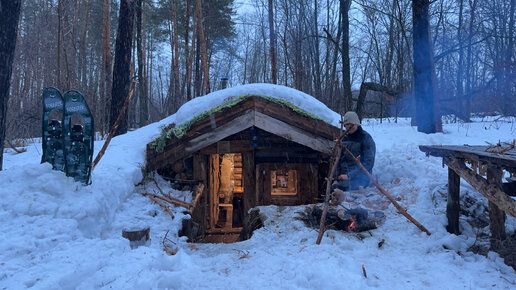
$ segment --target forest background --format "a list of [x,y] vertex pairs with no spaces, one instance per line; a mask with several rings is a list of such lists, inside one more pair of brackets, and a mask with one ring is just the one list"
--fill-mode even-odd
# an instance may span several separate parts
[[[120,1],[100,0],[22,0],[9,92],[5,133],[6,143],[15,145],[25,139],[41,136],[41,92],[44,87],[52,86],[62,90],[77,89],[83,93],[95,117],[95,129],[102,137],[106,135],[119,111],[111,112],[112,98],[125,99],[129,89],[128,82],[123,89],[112,87],[117,77],[115,59],[117,37],[125,28],[130,47],[125,53],[130,68],[129,77],[137,83],[127,113],[127,128],[137,128],[171,115],[188,100],[225,87],[258,82],[282,84],[310,94],[340,113],[356,109],[362,117],[417,116],[414,75],[415,71],[414,39],[416,29],[413,17],[426,17],[430,55],[434,97],[429,101],[437,117],[450,114],[459,120],[468,122],[472,113],[516,115],[516,72],[514,22],[515,0],[353,0],[124,0]],[[423,14],[413,14],[418,3],[423,5]]]

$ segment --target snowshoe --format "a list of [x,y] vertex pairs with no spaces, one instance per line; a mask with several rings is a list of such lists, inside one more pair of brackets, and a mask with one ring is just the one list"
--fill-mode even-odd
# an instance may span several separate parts
[[43,111],[42,134],[42,151],[43,151],[41,163],[47,162],[52,164],[53,169],[61,171],[65,170],[64,152],[63,127],[62,128],[64,113],[64,103],[63,98],[59,90],[52,87],[48,87],[43,90]]
[[88,184],[90,177],[93,151],[94,131],[93,117],[83,95],[79,91],[71,90],[64,94],[65,103],[64,126],[64,141],[66,172],[67,176],[70,176],[84,184]]

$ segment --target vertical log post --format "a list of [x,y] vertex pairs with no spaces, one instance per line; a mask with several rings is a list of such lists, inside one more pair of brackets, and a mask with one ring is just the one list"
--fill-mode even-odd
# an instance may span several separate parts
[[[506,216],[505,212],[500,209],[495,203],[489,201],[489,211],[490,225],[491,237],[490,241],[492,250],[497,250],[504,239],[506,239],[505,224]],[[502,174],[501,169],[489,166],[487,170],[487,179],[489,183],[494,184],[498,184],[499,187],[502,187],[502,180],[501,178]]]
[[256,196],[255,189],[256,191],[255,176],[256,176],[255,169],[254,154],[254,150],[250,151],[242,152],[243,176],[244,191],[243,196],[243,214],[244,214],[243,218],[245,218],[250,209],[254,207],[257,203],[256,200]]
[[460,176],[452,169],[448,167],[448,195],[447,200],[446,215],[448,220],[447,231],[453,234],[458,235],[460,234],[459,227],[459,223],[460,205],[459,201],[460,193]]
[[[206,229],[209,224],[208,219],[209,221],[208,201],[209,187],[204,189],[200,192],[201,196],[199,198],[198,205],[195,210],[192,211],[192,220],[199,225],[198,235],[203,235]],[[209,164],[208,156],[201,154],[197,153],[193,155],[193,177],[197,180],[201,180],[203,184],[209,184],[208,170]]]

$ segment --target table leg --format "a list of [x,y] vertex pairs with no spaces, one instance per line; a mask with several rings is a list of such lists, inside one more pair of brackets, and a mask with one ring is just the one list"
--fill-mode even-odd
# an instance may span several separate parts
[[454,234],[458,235],[460,234],[459,227],[459,223],[460,205],[459,201],[460,195],[460,176],[452,169],[448,167],[448,194],[447,201],[446,214],[448,221],[447,231]]
[[[489,214],[490,220],[491,242],[491,249],[495,250],[499,248],[500,242],[506,238],[505,225],[506,216],[505,212],[500,209],[497,205],[489,201]],[[500,169],[496,168],[488,167],[487,174],[487,181],[491,184],[498,184],[501,188],[502,184],[502,173]]]

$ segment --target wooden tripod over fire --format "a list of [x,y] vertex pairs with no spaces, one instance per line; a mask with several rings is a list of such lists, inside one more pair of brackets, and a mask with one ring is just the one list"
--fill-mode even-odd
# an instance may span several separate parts
[[332,161],[333,163],[329,174],[327,180],[327,184],[325,201],[321,218],[320,223],[320,227],[317,239],[315,244],[320,244],[325,230],[326,218],[329,206],[330,196],[330,191],[333,178],[335,171],[343,149],[345,150],[359,167],[364,171],[371,181],[379,190],[382,194],[386,196],[391,203],[395,206],[399,213],[403,215],[410,221],[414,224],[422,231],[428,235],[432,235],[427,229],[410,215],[402,206],[398,204],[394,197],[389,193],[377,182],[363,165],[360,161],[360,156],[356,157],[345,147],[342,146],[342,138],[347,134],[346,130],[337,140],[334,149],[333,148]]

